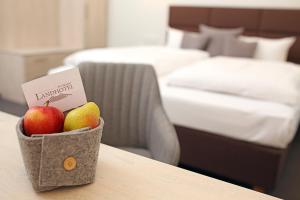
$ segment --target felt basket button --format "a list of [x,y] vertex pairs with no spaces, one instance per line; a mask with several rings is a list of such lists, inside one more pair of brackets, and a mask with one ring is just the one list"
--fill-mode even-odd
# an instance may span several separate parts
[[64,168],[66,171],[70,171],[74,169],[75,169],[77,162],[75,158],[71,156],[69,157],[67,157],[64,161]]

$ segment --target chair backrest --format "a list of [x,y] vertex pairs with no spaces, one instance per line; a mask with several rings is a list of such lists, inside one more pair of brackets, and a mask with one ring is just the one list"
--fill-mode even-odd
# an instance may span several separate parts
[[153,66],[141,64],[128,64],[106,63],[81,63],[79,67],[88,100],[96,102],[100,107],[101,111],[101,115],[104,119],[105,123],[103,137],[102,141],[107,144],[115,146],[127,146],[145,148],[149,137],[149,132],[151,121],[151,114],[154,108],[161,105],[161,100],[156,75]]

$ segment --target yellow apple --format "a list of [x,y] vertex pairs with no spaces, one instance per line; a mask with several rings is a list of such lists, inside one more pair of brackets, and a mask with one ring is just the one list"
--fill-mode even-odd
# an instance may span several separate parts
[[99,124],[100,114],[100,110],[98,106],[93,102],[88,102],[88,103],[71,111],[66,115],[64,123],[64,131],[70,131],[86,127],[96,128]]

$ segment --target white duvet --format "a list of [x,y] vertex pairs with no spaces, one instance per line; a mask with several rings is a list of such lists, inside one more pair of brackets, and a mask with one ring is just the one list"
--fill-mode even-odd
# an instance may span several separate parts
[[295,64],[284,62],[279,62],[258,60],[242,58],[219,57],[215,57],[175,71],[167,77],[168,86],[176,86],[203,90],[229,94],[280,103],[298,107],[300,103],[300,66]]
[[287,105],[278,103],[255,99],[200,90],[189,89],[181,87],[168,87],[164,79],[160,79],[160,89],[164,107],[172,123],[181,126],[216,134],[235,139],[277,148],[286,148],[295,136],[298,125],[299,117],[299,110]]
[[[125,63],[138,63],[149,64],[153,66],[158,76],[163,76],[169,73],[178,68],[189,65],[196,62],[209,58],[209,54],[205,51],[184,49],[171,48],[163,46],[141,46],[137,47],[127,47],[113,48],[93,49],[80,51],[69,56],[64,60],[64,64],[68,66],[76,66],[83,62],[102,62]],[[51,72],[55,72],[61,69],[56,69]]]

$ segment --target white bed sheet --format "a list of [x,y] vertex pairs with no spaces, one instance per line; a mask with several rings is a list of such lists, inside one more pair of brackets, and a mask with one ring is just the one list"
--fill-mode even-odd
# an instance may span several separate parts
[[185,88],[167,86],[166,79],[160,79],[160,87],[163,103],[167,113],[172,123],[182,126],[199,130],[207,131],[213,133],[240,140],[278,148],[286,148],[294,137],[297,129],[299,118],[299,113],[298,109],[282,104],[270,102],[223,94],[204,91]]
[[[139,46],[137,47],[124,47],[114,48],[92,49],[80,51],[69,56],[63,61],[66,66],[76,66],[83,62],[101,62],[124,63],[137,63],[150,64],[154,67],[156,72],[159,77],[163,76],[181,67],[187,66],[193,63],[201,61],[210,57],[207,52],[199,50],[185,49],[172,48],[164,46]],[[50,71],[51,74],[62,70],[65,68],[61,68]]]
[[168,84],[173,86],[189,88],[208,91],[228,94],[250,98],[280,103],[290,105],[296,107],[300,107],[300,65],[285,62],[258,60],[247,58],[219,57],[214,57],[193,64],[187,67],[176,70],[168,75]]

